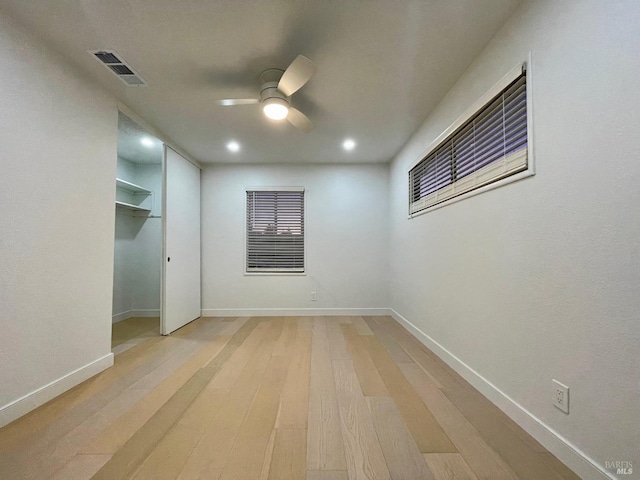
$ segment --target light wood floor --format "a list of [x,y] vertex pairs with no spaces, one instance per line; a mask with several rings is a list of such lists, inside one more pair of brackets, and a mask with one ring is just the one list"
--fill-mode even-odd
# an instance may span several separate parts
[[0,479],[170,479],[307,480],[402,479],[571,480],[579,478],[394,321],[386,317],[253,318],[198,319],[167,338],[157,335],[157,325],[148,319],[120,322],[114,330],[115,366],[0,430]]
[[160,317],[135,317],[113,324],[112,329],[112,352],[116,355],[144,341],[149,337],[160,336]]

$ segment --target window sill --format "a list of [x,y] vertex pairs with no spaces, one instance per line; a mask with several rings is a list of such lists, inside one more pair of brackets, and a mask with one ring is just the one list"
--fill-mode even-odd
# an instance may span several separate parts
[[462,194],[426,208],[412,214],[408,215],[408,220],[449,205],[474,196],[503,186],[536,175],[531,165],[530,168],[516,174],[507,177],[500,180]]
[[244,272],[244,276],[305,276],[308,274],[305,272]]

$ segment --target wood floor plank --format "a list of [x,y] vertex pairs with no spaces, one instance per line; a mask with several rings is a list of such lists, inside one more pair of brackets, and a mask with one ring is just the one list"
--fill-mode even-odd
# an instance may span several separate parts
[[112,348],[129,340],[142,338],[155,335],[160,335],[160,317],[134,317],[115,323],[112,327]]
[[[217,326],[208,331],[207,334],[197,339],[186,340],[174,350],[175,353],[164,362],[129,387],[131,389],[149,389],[153,388],[169,377],[192,357],[202,348],[207,348],[206,343],[212,341],[214,337],[218,335],[220,328]],[[216,354],[220,349],[215,349]]]
[[260,386],[254,401],[240,430],[220,476],[220,480],[242,480],[259,478],[272,431],[274,427],[281,392],[285,382],[290,361],[290,356],[272,356],[264,376],[264,380]]
[[423,400],[430,408],[436,418],[449,435],[454,444],[480,480],[517,480],[518,476],[498,453],[489,446],[478,432],[468,421],[464,416],[424,373],[422,369],[415,364],[402,364],[399,368]]
[[306,430],[308,421],[311,353],[311,332],[298,332],[290,353],[291,363],[285,384],[282,392],[276,424],[276,428],[280,429],[285,428],[302,429]]
[[237,349],[221,369],[219,373],[214,377],[210,385],[211,388],[218,388],[223,389],[228,388],[232,388],[257,348],[263,340],[267,331],[270,327],[269,323],[263,322],[256,327],[242,344]]
[[124,339],[124,338],[116,344],[112,346],[112,351],[115,355],[121,353],[134,346],[147,340],[147,339],[160,336],[159,327],[156,326],[154,329],[132,336],[132,338]]
[[275,444],[275,439],[277,431],[274,427],[271,433],[268,444],[266,450],[265,457],[263,462],[260,476],[260,480],[268,480],[268,478],[271,466],[271,462],[274,448]]
[[216,361],[207,367],[200,370],[190,378],[113,456],[93,478],[98,479],[129,478],[143,462],[160,440],[179,418],[231,355],[246,338],[259,322],[248,320],[226,344],[216,357]]
[[322,471],[318,470],[308,470],[306,476],[306,480],[349,480],[348,475],[346,471],[332,471],[326,470]]
[[203,391],[189,407],[182,418],[178,422],[161,440],[141,466],[133,478],[137,480],[147,479],[152,480],[172,480],[178,477],[191,453],[200,439],[206,432],[207,428],[214,418],[229,392],[229,389],[221,389],[205,388]]
[[127,381],[122,378],[139,379],[148,369],[146,364],[151,360],[166,354],[174,339],[167,343],[163,337],[156,337],[116,357],[114,366],[77,386],[23,417],[2,428],[0,438],[0,452],[17,449],[27,444],[32,444],[34,437],[42,441],[43,429],[48,431],[43,435],[49,435],[55,440],[69,431],[84,420],[79,418],[84,410],[94,410],[92,405],[88,407],[88,402],[107,389],[113,388],[117,389]]
[[433,453],[431,454],[424,454],[425,459],[436,480],[476,480],[478,479],[466,463],[460,454],[452,453]]
[[236,317],[230,321],[224,322],[225,323],[220,322],[222,328],[219,335],[229,336],[233,336],[249,319],[249,317]]
[[[265,376],[265,371],[272,356],[272,352],[276,342],[282,331],[282,322],[276,322],[271,324],[262,341],[253,351],[253,355],[245,367],[240,376],[231,389],[213,420],[207,427],[205,432],[191,453],[178,477],[183,480],[202,479],[217,479],[222,471],[247,413]],[[216,384],[212,381],[210,385]]]
[[321,318],[313,318],[311,362],[307,452],[307,469],[312,470],[346,470],[343,443],[334,381],[329,353],[326,329],[326,325]]
[[345,456],[348,474],[350,479],[361,479],[378,480],[391,479],[373,423],[368,407],[360,389],[356,373],[350,360],[332,360],[342,431],[345,449]]
[[414,363],[414,361],[408,354],[387,331],[380,326],[376,319],[378,317],[364,317],[365,320],[378,339],[385,347],[396,363]]
[[393,319],[386,317],[268,317],[208,318],[195,320],[168,337],[160,337],[148,319],[123,324],[114,339],[120,345],[114,366],[0,430],[0,478],[25,480],[105,478],[206,480],[304,478],[311,480],[395,479],[546,480],[575,480],[579,478],[548,451]]
[[90,480],[96,472],[111,458],[111,455],[84,455],[80,454],[73,457],[71,461],[63,468],[50,477],[50,480]]
[[539,455],[543,461],[552,468],[565,480],[580,480],[580,477],[571,470],[559,460],[549,451],[539,453]]
[[110,426],[115,420],[127,412],[145,396],[152,390],[131,389],[127,389],[107,405],[59,440],[48,457],[46,469],[50,468],[54,465],[56,460],[59,459],[65,463],[77,453],[82,451],[85,446],[95,438],[104,430]]
[[298,327],[299,331],[303,331],[312,332],[313,328],[313,321],[311,317],[296,317],[298,320]]
[[277,342],[272,355],[281,356],[290,355],[294,344],[297,332],[297,319],[294,317],[289,317],[284,320],[284,327],[281,335]]
[[470,386],[464,379],[443,360],[428,348],[399,323],[390,318],[385,321],[383,316],[382,324],[390,331],[393,336],[411,356],[418,365],[442,387],[439,388],[446,388],[453,387],[457,388]]
[[87,443],[81,452],[86,453],[105,453],[114,454],[187,382],[195,372],[221,351],[230,339],[227,337],[217,336],[188,361],[181,366],[165,379],[139,402],[123,415],[114,421],[94,439]]
[[345,340],[342,333],[338,319],[340,317],[324,317],[324,321],[326,324],[326,331],[329,348],[330,359],[349,359],[350,357],[346,347]]
[[354,325],[352,324],[341,324],[341,328],[363,393],[365,396],[384,395],[390,395],[375,366]]
[[[97,432],[95,427],[89,419],[92,417],[100,419],[100,411],[109,412],[112,404],[117,404],[122,393],[138,380],[151,372],[176,354],[181,349],[176,345],[182,345],[190,340],[190,336],[186,336],[181,339],[173,339],[171,344],[165,342],[165,348],[158,351],[135,369],[120,377],[100,391],[101,395],[94,395],[71,409],[41,432],[37,437],[8,456],[0,453],[0,477],[5,476],[5,470],[22,470],[21,475],[23,479],[40,478],[61,462],[67,461],[66,455],[72,456],[71,445],[83,445],[92,441]],[[203,328],[201,334],[206,337],[216,330],[210,325]],[[54,450],[55,454],[49,458],[41,453]],[[75,430],[83,432],[82,436],[69,434]],[[64,451],[60,449],[60,445],[69,445]],[[70,442],[62,441],[64,437],[71,438]],[[110,414],[105,413],[104,418],[111,418]],[[142,391],[137,395],[146,393]]]
[[485,441],[505,460],[516,474],[523,480],[534,480],[542,478],[553,480],[562,480],[561,475],[540,459],[539,454],[532,449],[501,419],[502,413],[483,396],[484,400],[480,399],[481,394],[468,388],[443,390],[445,394],[454,405],[461,412],[480,434]]
[[362,316],[355,316],[351,317],[352,323],[356,330],[359,335],[374,335],[373,331],[372,331],[369,326]]
[[306,450],[307,434],[306,429],[290,429],[278,429],[276,432],[275,442],[271,459],[268,480],[305,480],[306,472]]
[[393,480],[435,480],[417,446],[397,409],[396,405],[390,397],[369,397],[366,399],[370,410],[377,435],[389,470]]
[[379,320],[379,324],[392,336],[418,365],[442,388],[465,386],[468,385],[462,378],[440,359],[423,345],[410,333],[394,320],[384,317]]
[[373,336],[361,336],[378,371],[414,438],[419,448],[422,453],[452,453],[457,451],[454,445],[423,402],[379,341]]
[[534,438],[512,420],[506,415],[493,405],[493,406],[500,414],[501,419],[513,433],[514,433],[532,450],[538,453],[545,453],[549,451]]
[[136,346],[138,344],[134,342],[129,342],[131,343],[122,343],[112,349],[112,353],[116,356]]
[[24,480],[47,478],[53,473],[65,467],[81,449],[86,441],[92,438],[112,421],[138,401],[147,392],[142,390],[126,390],[98,412],[87,419],[48,448],[46,456],[31,454],[31,449],[25,449],[15,456],[13,465],[6,457],[0,458],[0,470],[2,474],[1,478],[20,478]]

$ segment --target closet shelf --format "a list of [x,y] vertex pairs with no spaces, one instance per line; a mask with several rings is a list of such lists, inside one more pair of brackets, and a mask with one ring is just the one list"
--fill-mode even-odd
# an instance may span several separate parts
[[119,201],[115,202],[117,208],[120,208],[131,212],[150,213],[151,211],[150,209],[127,203]]
[[[151,195],[152,192],[142,187],[124,180],[116,178],[116,187],[137,194]],[[123,202],[118,202],[121,203]]]

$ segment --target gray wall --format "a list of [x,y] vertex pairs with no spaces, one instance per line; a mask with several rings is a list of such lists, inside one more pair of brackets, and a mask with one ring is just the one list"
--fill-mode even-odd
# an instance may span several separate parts
[[[220,165],[206,167],[202,174],[202,286],[204,314],[216,314],[228,310],[241,311],[251,309],[257,314],[265,314],[282,309],[367,309],[388,307],[388,247],[388,165]],[[245,228],[246,186],[301,186],[305,188],[305,216],[306,276],[245,276]],[[311,291],[317,292],[317,301],[311,301]]]
[[[493,395],[492,399],[538,432],[548,428],[571,443],[570,449],[547,444],[562,455],[575,448],[602,465],[607,461],[636,461],[640,439],[640,418],[638,414],[640,341],[640,275],[640,218],[638,214],[640,169],[638,158],[640,52],[640,3],[636,1],[526,1],[453,88],[392,163],[390,180],[391,276],[391,307],[449,353],[448,360]],[[407,172],[430,143],[512,67],[527,59],[530,50],[532,57],[529,105],[533,110],[535,176],[407,220]],[[571,413],[567,416],[552,405],[552,377],[571,388]],[[596,472],[574,462],[586,478],[600,478]]]
[[0,206],[0,366],[0,426],[113,363],[110,351],[114,221],[114,179],[116,171],[117,106],[115,100],[79,74],[63,59],[5,15],[0,15],[0,74],[3,78],[0,99]]

